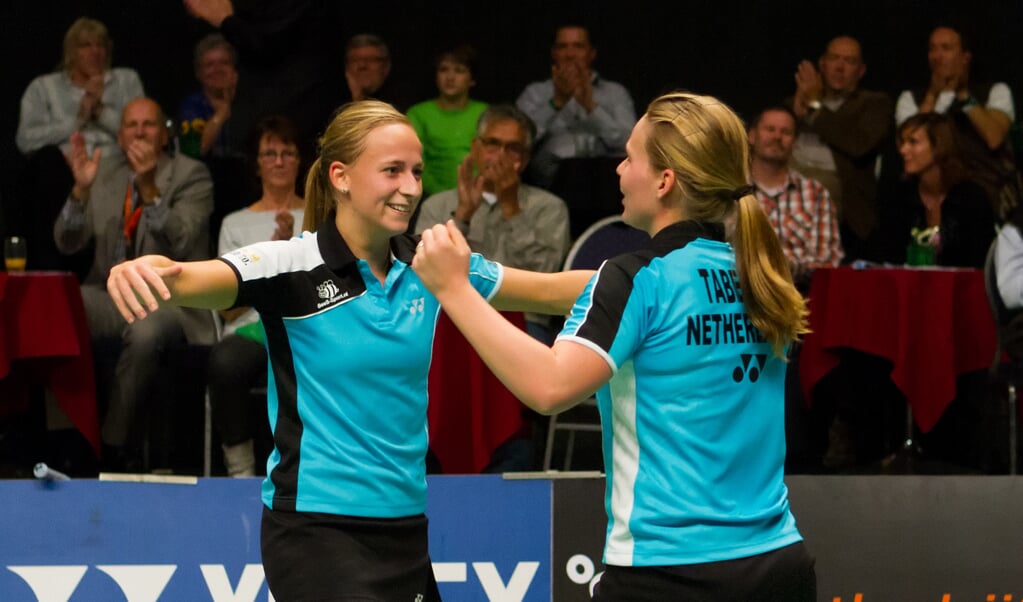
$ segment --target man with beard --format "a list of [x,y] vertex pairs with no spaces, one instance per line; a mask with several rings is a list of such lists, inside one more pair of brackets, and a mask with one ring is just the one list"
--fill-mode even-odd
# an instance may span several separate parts
[[764,109],[753,122],[748,134],[751,151],[751,173],[756,195],[779,237],[785,255],[788,260],[797,285],[806,284],[813,268],[838,266],[843,256],[837,218],[831,197],[826,188],[816,180],[803,176],[791,168],[793,145],[796,133],[796,118],[788,108],[780,106]]

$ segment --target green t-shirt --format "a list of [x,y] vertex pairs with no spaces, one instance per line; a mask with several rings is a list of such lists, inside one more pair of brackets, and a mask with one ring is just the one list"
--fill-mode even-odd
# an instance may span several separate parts
[[466,108],[459,110],[441,110],[434,99],[416,104],[409,109],[408,116],[423,145],[424,172],[422,181],[425,193],[430,194],[457,187],[457,168],[469,152],[474,137],[479,116],[487,107],[486,103],[470,99]]

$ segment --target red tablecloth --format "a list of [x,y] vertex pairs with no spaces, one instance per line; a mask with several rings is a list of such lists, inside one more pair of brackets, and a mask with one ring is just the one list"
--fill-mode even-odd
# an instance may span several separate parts
[[[428,415],[430,431],[430,446],[445,474],[473,474],[481,472],[489,462],[493,451],[523,427],[523,406],[493,374],[446,315],[442,311],[436,330],[433,356],[429,377],[429,398]],[[505,312],[505,317],[525,330],[524,316],[517,312]]]
[[862,270],[838,268],[816,270],[812,278],[809,296],[811,334],[806,337],[799,357],[801,382],[808,404],[815,384],[840,363],[839,350],[847,348],[879,356],[892,362],[891,379],[905,396],[920,430],[927,433],[937,422],[956,394],[956,376],[990,366],[996,346],[996,329],[987,301],[982,272],[978,270],[944,269],[877,268]]
[[0,272],[0,414],[26,409],[29,383],[42,381],[53,393],[60,407],[98,453],[100,446],[91,346],[79,285],[75,277],[69,273],[40,272],[10,273]]

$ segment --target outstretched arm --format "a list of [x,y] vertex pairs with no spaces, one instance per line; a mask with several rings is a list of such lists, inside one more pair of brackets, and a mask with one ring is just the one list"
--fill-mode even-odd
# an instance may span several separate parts
[[[471,285],[467,277],[470,248],[455,225],[450,223],[424,231],[421,246],[413,260],[413,267],[426,287],[435,295],[448,315],[498,378],[525,404],[540,413],[553,414],[569,408],[590,396],[611,377],[611,369],[604,359],[594,351],[578,343],[561,341],[547,347],[504,319]],[[580,273],[575,277],[549,281],[558,292],[549,292],[553,300],[570,290],[573,279],[579,284],[573,298],[578,294],[590,274]],[[505,276],[501,295],[509,287],[521,293],[529,287],[529,277],[519,271],[512,271]],[[557,276],[552,273],[536,276]]]
[[120,312],[129,323],[145,318],[149,312],[156,311],[161,302],[169,302],[179,306],[213,309],[225,309],[233,305],[238,293],[237,279],[231,267],[219,260],[188,262],[177,262],[160,255],[148,255],[113,266],[107,282],[107,288]]
[[565,315],[570,312],[576,300],[594,274],[592,270],[575,270],[562,272],[544,273],[506,267],[504,271],[504,279],[500,289],[491,302],[496,309],[507,311],[521,311],[554,315]]

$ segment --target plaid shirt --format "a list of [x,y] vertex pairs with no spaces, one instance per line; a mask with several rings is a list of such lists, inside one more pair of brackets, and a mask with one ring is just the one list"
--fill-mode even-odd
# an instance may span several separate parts
[[844,256],[841,244],[836,212],[829,193],[821,183],[790,170],[782,192],[771,195],[755,182],[755,194],[779,237],[784,253],[796,275],[818,267],[836,267]]

